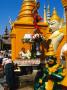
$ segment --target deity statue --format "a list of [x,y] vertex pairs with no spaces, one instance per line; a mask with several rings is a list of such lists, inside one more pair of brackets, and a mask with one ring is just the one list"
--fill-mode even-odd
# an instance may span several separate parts
[[24,48],[22,48],[19,54],[21,59],[30,59],[31,58],[31,54],[30,50],[27,50],[27,52],[25,52]]
[[25,59],[26,58],[25,49],[23,47],[19,53],[19,55],[21,59]]
[[26,55],[26,57],[27,59],[31,59],[31,54],[30,50],[27,50]]
[[64,33],[60,31],[60,29],[62,26],[61,20],[58,16],[56,12],[56,9],[54,9],[53,14],[50,20],[50,28],[52,33],[50,37],[48,38],[52,40],[51,42],[53,45],[53,46],[55,53],[57,49],[64,36]]
[[43,68],[42,66],[39,72],[38,72],[35,78],[34,85],[34,90],[63,90],[62,87],[61,82],[64,78],[63,73],[62,75],[63,71],[63,66],[62,65],[57,63],[57,59],[52,47],[52,45],[50,46],[51,50],[50,48],[49,50],[46,54],[45,61],[45,65],[43,66],[42,64]]

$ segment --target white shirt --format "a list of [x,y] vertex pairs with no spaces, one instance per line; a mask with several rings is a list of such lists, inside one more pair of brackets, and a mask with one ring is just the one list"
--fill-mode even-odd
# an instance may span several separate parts
[[4,66],[9,63],[12,63],[12,60],[7,58],[4,58],[2,64]]

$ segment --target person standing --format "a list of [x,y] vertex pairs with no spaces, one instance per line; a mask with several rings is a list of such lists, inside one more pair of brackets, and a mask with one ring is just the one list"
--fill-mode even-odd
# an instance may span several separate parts
[[2,64],[4,67],[4,69],[6,77],[6,82],[8,86],[9,90],[16,90],[15,87],[15,78],[14,69],[14,65],[12,61],[10,56],[8,57],[7,55],[3,60]]

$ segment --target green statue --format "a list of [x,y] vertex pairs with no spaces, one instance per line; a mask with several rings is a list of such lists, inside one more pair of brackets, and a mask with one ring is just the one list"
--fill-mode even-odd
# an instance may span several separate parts
[[34,81],[34,90],[62,90],[62,88],[61,81],[62,81],[64,77],[62,73],[63,73],[63,66],[58,64],[57,62],[57,58],[56,57],[52,51],[49,51],[46,55],[45,59],[45,63],[44,67],[43,64],[41,68],[40,66],[40,69],[37,74]]

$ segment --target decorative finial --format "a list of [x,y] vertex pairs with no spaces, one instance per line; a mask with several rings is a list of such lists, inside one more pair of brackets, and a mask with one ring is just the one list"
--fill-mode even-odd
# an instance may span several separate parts
[[47,21],[46,10],[46,6],[44,4],[44,20],[45,24]]
[[8,35],[8,30],[7,26],[6,26],[4,34],[7,35]]
[[46,9],[46,6],[44,4],[44,9]]

